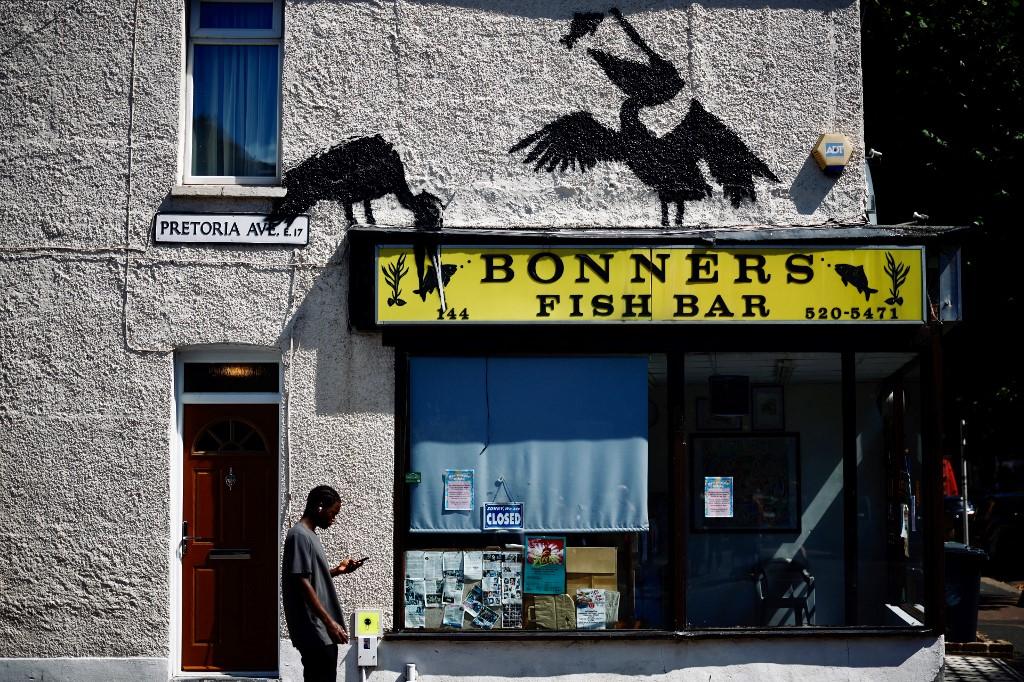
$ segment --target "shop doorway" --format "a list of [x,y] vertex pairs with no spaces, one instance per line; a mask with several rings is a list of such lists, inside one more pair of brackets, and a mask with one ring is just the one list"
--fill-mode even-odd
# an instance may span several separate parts
[[182,417],[183,490],[181,560],[181,667],[183,671],[269,671],[277,669],[277,551],[276,534],[278,438],[278,404],[185,404]]

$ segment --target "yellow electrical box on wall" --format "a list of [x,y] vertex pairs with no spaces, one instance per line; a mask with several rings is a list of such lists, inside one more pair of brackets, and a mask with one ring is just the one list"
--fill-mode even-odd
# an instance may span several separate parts
[[355,633],[357,637],[378,637],[382,636],[381,620],[381,611],[378,609],[360,609],[355,612]]
[[812,156],[818,165],[827,175],[839,175],[848,164],[852,153],[852,145],[850,139],[845,135],[838,133],[824,133],[818,139],[812,151]]

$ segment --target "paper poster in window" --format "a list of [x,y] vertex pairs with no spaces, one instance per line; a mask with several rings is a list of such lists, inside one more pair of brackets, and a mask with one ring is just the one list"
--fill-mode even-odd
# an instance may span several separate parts
[[606,598],[604,589],[589,589],[581,588],[576,590],[576,628],[584,630],[602,630],[606,628]]
[[526,558],[524,570],[523,591],[530,594],[562,594],[565,590],[565,537],[537,536],[526,536]]
[[405,602],[407,606],[416,605],[424,606],[426,599],[426,586],[424,581],[420,580],[407,580],[405,582]]
[[445,606],[443,616],[443,623],[444,627],[462,628],[464,613],[461,606],[451,606]]
[[422,605],[408,606],[405,607],[405,628],[425,628],[425,609]]
[[427,580],[438,580],[444,577],[443,569],[442,552],[436,551],[425,551],[423,554],[423,577]]
[[427,608],[440,608],[443,604],[442,597],[443,585],[443,581],[437,580],[432,580],[426,583],[425,599]]
[[514,629],[522,627],[523,608],[522,604],[510,604],[503,606],[501,616],[501,627]]
[[462,607],[472,618],[476,618],[484,607],[484,595],[481,587],[478,585],[472,588],[468,595],[465,596]]
[[704,481],[705,518],[732,518],[734,514],[733,477],[709,477],[705,476]]
[[444,505],[445,511],[471,511],[474,507],[474,470],[458,470],[450,469],[445,472]]
[[447,576],[444,580],[444,584],[442,596],[442,603],[446,605],[461,605],[463,596],[464,584],[460,577],[454,576]]
[[464,577],[468,581],[472,581],[481,580],[483,575],[482,560],[483,554],[479,551],[469,551],[464,553],[463,564]]
[[493,610],[485,606],[478,615],[472,622],[472,626],[483,629],[492,629],[495,625],[499,623],[500,617],[498,611]]
[[411,580],[423,580],[425,577],[424,552],[420,551],[407,551],[406,555],[405,578]]

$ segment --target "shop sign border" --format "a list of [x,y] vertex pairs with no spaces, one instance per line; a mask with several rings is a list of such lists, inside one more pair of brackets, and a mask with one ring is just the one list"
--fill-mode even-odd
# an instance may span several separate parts
[[[412,243],[379,243],[374,246],[374,266],[373,307],[375,324],[379,327],[389,326],[490,325],[556,324],[574,326],[638,324],[643,325],[715,324],[830,325],[919,325],[925,322],[928,310],[925,273],[926,253],[924,245],[894,245],[878,244],[845,246],[804,244],[777,246],[773,245],[736,245],[709,247],[700,245],[592,244],[520,244],[461,243],[442,245],[442,251],[474,250],[484,253],[521,252],[586,252],[602,251],[623,252],[643,250],[663,252],[680,251],[735,255],[739,253],[768,255],[840,252],[854,254],[861,251],[914,252],[919,256],[910,260],[917,270],[913,280],[915,287],[898,291],[905,303],[918,300],[920,315],[908,318],[866,318],[850,319],[852,307],[833,317],[836,311],[829,306],[806,306],[807,314],[814,308],[814,319],[741,319],[720,317],[675,319],[641,318],[586,319],[576,320],[559,318],[475,319],[471,315],[461,316],[458,306],[451,306],[442,314],[439,307],[437,319],[382,319],[381,310],[387,298],[395,299],[394,293],[397,288],[386,284],[394,281],[394,271],[389,273],[381,262],[381,251],[406,250],[410,256],[415,252]],[[428,294],[439,298],[434,277],[426,277]],[[884,283],[879,282],[877,292],[881,297],[892,293]],[[412,286],[403,286],[408,297],[417,292],[414,272]],[[426,258],[426,271],[432,273],[432,255]],[[405,267],[407,275],[416,268],[407,261]],[[851,281],[853,294],[857,294],[856,284]],[[873,311],[880,306],[872,305]]]

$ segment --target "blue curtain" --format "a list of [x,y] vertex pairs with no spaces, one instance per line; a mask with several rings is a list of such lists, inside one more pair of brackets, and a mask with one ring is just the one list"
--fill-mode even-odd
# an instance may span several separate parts
[[276,176],[278,128],[278,45],[217,45],[195,44],[193,55],[193,111],[192,174],[202,176],[222,176],[271,177]]
[[[421,472],[423,482],[410,486],[411,532],[480,532],[480,508],[484,501],[522,501],[528,532],[639,531],[648,529],[647,498],[648,463],[647,452],[647,359],[643,357],[533,358],[421,358],[411,359],[410,378],[411,470]],[[446,469],[473,469],[475,478],[476,510],[469,512],[443,511],[444,474]]]

